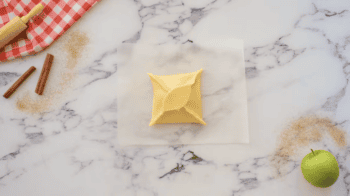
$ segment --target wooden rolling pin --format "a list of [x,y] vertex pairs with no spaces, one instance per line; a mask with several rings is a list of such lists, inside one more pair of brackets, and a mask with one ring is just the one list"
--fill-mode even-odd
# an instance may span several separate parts
[[40,2],[39,4],[34,7],[26,16],[21,17],[21,18],[17,16],[0,29],[0,49],[2,48],[9,42],[13,39],[24,30],[28,27],[27,26],[26,24],[29,20],[31,18],[42,11],[44,7]]

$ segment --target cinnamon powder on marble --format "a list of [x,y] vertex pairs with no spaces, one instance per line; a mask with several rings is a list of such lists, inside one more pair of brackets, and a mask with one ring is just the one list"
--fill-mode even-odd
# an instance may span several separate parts
[[84,49],[86,45],[89,41],[89,39],[85,33],[78,31],[74,31],[70,36],[70,38],[64,47],[68,54],[68,59],[67,68],[70,69],[74,69],[77,64],[79,58],[81,58],[83,49]]
[[81,59],[82,55],[82,53],[86,47],[86,46],[89,42],[90,41],[86,33],[78,31],[75,31],[70,34],[70,36],[68,40],[64,46],[64,50],[66,51],[67,55],[67,63],[66,67],[67,68],[61,75],[61,80],[62,78],[60,85],[62,88],[60,89],[64,89],[69,87],[70,83],[76,76],[75,69],[79,59]]
[[[34,114],[38,114],[48,110],[51,106],[59,101],[59,99],[63,97],[69,87],[70,87],[73,80],[76,76],[76,66],[81,58],[84,50],[89,42],[89,39],[85,32],[75,31],[71,33],[66,32],[66,37],[62,37],[63,41],[63,50],[58,49],[57,51],[51,53],[58,56],[54,63],[53,67],[60,72],[50,72],[49,80],[56,77],[57,79],[49,83],[48,84],[43,95],[41,96],[31,96],[32,93],[28,91],[21,97],[17,100],[16,105],[17,109],[21,111]],[[58,60],[57,58],[62,58],[62,56],[66,56],[66,60],[65,65],[66,66],[62,65],[62,59]],[[57,54],[62,51],[67,54],[65,55]],[[56,76],[53,74],[57,74]]]
[[38,113],[40,113],[47,110],[51,104],[49,98],[47,97],[42,98],[44,99],[37,100],[32,98],[29,91],[27,91],[21,99],[19,99],[16,103],[16,107],[21,111],[22,111],[33,114]]
[[276,178],[284,176],[291,169],[290,166],[291,163],[295,164],[298,160],[304,158],[299,156],[295,157],[299,150],[311,144],[319,142],[326,137],[330,136],[335,143],[339,147],[345,147],[347,143],[346,140],[346,133],[335,125],[330,119],[326,118],[318,118],[314,116],[310,117],[304,117],[297,120],[293,122],[283,131],[278,139],[279,143],[275,153],[270,159],[271,165],[275,170],[276,172],[274,177]]

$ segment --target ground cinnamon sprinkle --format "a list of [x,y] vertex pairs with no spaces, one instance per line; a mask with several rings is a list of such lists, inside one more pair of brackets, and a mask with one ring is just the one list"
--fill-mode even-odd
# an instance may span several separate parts
[[39,100],[33,99],[30,97],[30,93],[28,90],[21,99],[19,99],[16,103],[16,105],[17,109],[33,114],[40,113],[49,109],[50,102],[50,98],[52,97],[46,97],[42,99]]
[[69,68],[62,72],[61,75],[61,80],[60,85],[62,88],[60,89],[65,89],[70,87],[70,81],[71,81],[76,77],[76,73],[75,69],[77,64],[78,64],[78,60],[80,60],[82,56],[82,53],[86,47],[90,40],[86,33],[78,31],[75,31],[71,33],[69,37],[65,43],[63,48],[67,54],[67,63],[66,68]]
[[74,69],[77,63],[79,58],[81,58],[83,49],[84,49],[86,45],[89,41],[89,39],[85,33],[77,31],[74,31],[70,36],[70,37],[67,43],[66,41],[65,48],[68,53],[68,61],[67,68],[72,69]]
[[309,117],[304,117],[297,120],[293,122],[283,131],[278,139],[279,143],[275,153],[270,160],[271,165],[275,170],[274,177],[277,178],[284,176],[291,169],[289,164],[301,160],[307,154],[301,155],[297,155],[298,150],[309,145],[313,143],[319,142],[326,137],[330,136],[338,147],[345,147],[347,142],[346,141],[346,133],[335,125],[330,119],[326,118],[318,118],[314,116]]
[[[67,92],[71,86],[73,81],[76,76],[76,67],[78,63],[82,56],[83,51],[86,49],[86,46],[89,42],[89,38],[85,33],[78,31],[71,32],[66,32],[66,34],[59,39],[60,43],[58,43],[57,50],[51,52],[55,57],[55,61],[53,65],[53,69],[50,74],[48,83],[42,96],[37,96],[33,90],[32,94],[30,91],[25,92],[17,101],[16,104],[17,109],[23,112],[34,114],[39,114],[43,112],[48,111],[54,104],[58,104],[60,100],[62,100]],[[62,46],[59,45],[62,43]]]

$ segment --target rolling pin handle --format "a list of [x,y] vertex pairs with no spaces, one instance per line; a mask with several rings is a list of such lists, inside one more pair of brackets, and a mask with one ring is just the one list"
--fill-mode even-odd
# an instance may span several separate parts
[[44,6],[40,3],[34,7],[26,16],[21,17],[21,21],[22,19],[23,23],[27,23],[29,20],[31,18],[37,14],[38,14],[43,10]]

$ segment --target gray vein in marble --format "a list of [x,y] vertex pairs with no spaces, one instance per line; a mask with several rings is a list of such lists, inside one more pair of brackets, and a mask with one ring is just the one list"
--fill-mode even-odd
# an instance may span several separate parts
[[135,43],[140,39],[141,35],[141,31],[138,31],[135,35],[131,37],[131,38],[124,41],[121,43]]
[[203,94],[202,96],[203,98],[206,97],[219,95],[226,94],[233,90],[234,83],[233,80],[230,84],[230,85],[224,87],[210,94]]
[[190,20],[193,25],[193,26],[197,24],[200,20],[208,14],[208,12],[203,9],[205,8],[200,8],[202,9],[192,9],[191,11],[191,15],[188,19]]
[[350,180],[349,175],[350,177],[350,171],[348,167],[346,165],[346,158],[349,157],[350,153],[350,147],[347,147],[345,153],[346,154],[340,155],[339,153],[335,154],[333,151],[333,154],[336,158],[339,166],[340,174],[342,174],[343,172],[344,176],[343,179],[339,178],[341,177],[339,176],[338,180],[342,180],[344,183],[347,191],[348,196],[350,192]]
[[5,174],[6,175],[0,176],[0,181],[11,174],[13,171],[10,171]]
[[36,144],[40,143],[44,141],[44,137],[42,132],[38,132],[40,133],[28,133],[26,134],[26,138],[30,139],[31,142],[35,144]]
[[17,151],[10,153],[9,154],[4,156],[1,158],[0,157],[0,161],[8,160],[13,159],[15,159],[18,154],[20,154],[20,150],[17,150]]
[[16,176],[15,175],[15,179],[18,179],[19,178],[27,172],[28,171],[24,168],[20,169],[22,170],[22,172]]
[[346,89],[346,87],[345,86],[342,90],[333,96],[328,98],[327,99],[326,103],[324,103],[324,104],[321,108],[326,111],[336,112],[338,106],[339,100],[340,102],[345,95]]
[[[68,108],[68,104],[69,104],[75,101],[69,101],[63,106],[62,106],[60,111],[58,115],[57,113],[57,117],[62,116],[63,127],[65,131],[68,131],[77,127],[78,127],[80,123],[81,125],[82,119],[83,118],[79,115],[73,110]],[[68,124],[68,122],[72,120],[75,121],[73,120],[78,119],[78,122],[72,125]]]
[[[211,9],[215,9],[215,4],[218,0],[215,0],[202,8],[198,8],[188,9],[184,8],[184,4],[180,1],[168,1],[162,2],[149,6],[144,6],[140,1],[135,1],[139,7],[138,11],[140,18],[142,22],[142,29],[129,39],[122,42],[125,43],[134,43],[138,42],[141,36],[143,28],[148,25],[147,21],[161,14],[168,13],[168,14],[173,13],[168,9],[178,6],[184,9],[179,13],[175,13],[179,15],[177,20],[166,22],[165,25],[158,25],[157,28],[163,29],[167,29],[169,33],[169,36],[178,41],[180,40],[178,38],[182,36],[178,29],[179,25],[183,23],[185,19],[190,20],[193,25],[197,24]],[[102,79],[106,79],[117,71],[117,65],[112,65],[116,68],[113,72],[103,70],[104,66],[109,66],[101,63],[106,56],[113,55],[117,52],[117,48],[112,51],[109,51],[105,53],[98,59],[94,61],[94,64],[80,71],[80,74],[87,74],[92,76],[89,82],[81,87],[83,88],[97,81]],[[161,12],[157,13],[158,10],[161,10]],[[230,1],[224,2],[226,3],[231,2]],[[93,68],[98,68],[98,70]]]
[[0,72],[0,87],[3,86],[5,86],[14,81],[15,79],[16,78],[21,76],[20,74],[13,72]]
[[78,174],[83,170],[89,166],[94,162],[94,160],[82,161],[77,160],[75,157],[72,157],[71,160],[74,164],[78,164],[79,166],[79,171],[76,172],[76,176]]
[[[22,126],[22,131],[25,135],[28,140],[33,144],[38,144],[44,141],[45,139],[41,130],[36,126],[38,125],[28,125],[27,126],[26,121],[28,118],[23,118],[21,119],[9,119],[12,121],[19,121],[18,124],[21,128]],[[39,130],[35,133],[26,133],[26,129],[28,129],[29,128],[36,128]],[[19,153],[19,149],[17,152]]]
[[[277,66],[283,66],[288,64],[292,61],[297,57],[302,54],[306,51],[306,48],[295,50],[292,49],[287,45],[280,41],[284,38],[289,36],[287,35],[279,38],[275,43],[264,46],[249,48],[245,50],[246,61],[245,59],[247,70],[247,79],[256,78],[259,74],[259,70],[269,70]],[[256,62],[258,58],[265,57],[267,56],[271,56],[275,59],[275,63],[273,64],[266,65],[266,67],[258,68],[258,70],[256,66],[258,65],[254,62]],[[250,72],[254,72],[252,73],[250,75]]]
[[87,67],[79,71],[79,74],[84,75],[89,75],[89,81],[88,81],[82,86],[79,88],[84,88],[89,85],[100,80],[106,79],[113,75],[117,70],[117,65],[116,63],[112,64],[113,68],[114,68],[113,71],[108,71],[104,70],[110,65],[102,62],[107,58],[110,58],[114,56],[117,52],[117,49],[113,49],[102,54],[98,59],[94,60],[94,61],[93,65]]
[[131,161],[132,162],[134,158],[132,157],[130,157],[123,153],[121,153],[117,151],[115,151],[115,153],[118,158],[118,159],[122,159],[119,161],[115,161],[114,164],[114,168],[125,170],[129,170],[132,166],[132,165]]
[[[155,27],[161,29],[167,30],[169,34],[168,36],[177,42],[181,40],[183,35],[179,29],[179,27],[185,20],[189,20],[192,24],[194,26],[213,9],[217,9],[217,5],[221,6],[230,2],[232,0],[214,0],[207,5],[200,8],[189,8],[185,6],[183,2],[179,0],[169,1],[164,1],[148,6],[143,5],[140,1],[136,0],[134,1],[137,3],[139,16],[142,22],[142,27],[140,31],[139,31],[133,36],[129,39],[124,41],[123,43],[136,43],[140,39],[144,26],[150,26]],[[154,18],[165,13],[170,15],[171,14],[177,14],[178,16],[176,20],[170,20],[158,25],[150,23],[149,21]]]
[[[307,48],[296,50],[289,48],[289,46],[283,43],[283,38],[289,37],[290,33],[286,35],[282,36],[273,44],[262,46],[257,47],[249,48],[245,50],[246,58],[246,73],[247,79],[254,78],[258,76],[261,69],[257,69],[256,65],[254,62],[255,59],[264,56],[271,55],[275,57],[277,64],[268,66],[264,69],[270,70],[276,66],[282,66],[287,64],[291,62],[295,58],[306,51]],[[306,17],[309,16],[313,16],[320,12],[324,14],[325,17],[339,16],[342,17],[348,12],[348,10],[344,10],[338,13],[327,10],[318,10],[316,5],[313,3],[315,11],[312,13],[303,15],[298,19],[294,25],[294,28],[300,28],[313,31],[314,32],[322,33],[323,36],[327,39],[330,44],[333,42],[327,38],[325,33],[320,30],[316,28],[302,27],[298,24]],[[338,49],[338,45],[335,45],[336,49],[335,55],[339,58],[344,61],[341,54],[339,54]],[[280,55],[288,55],[288,53],[292,53],[291,57],[285,59]],[[349,61],[346,61],[344,66],[350,65]]]
[[345,87],[343,89],[333,96],[329,97],[326,102],[322,107],[325,111],[330,111],[335,112],[337,108],[339,101],[341,101],[345,94],[346,88],[348,87],[349,79],[349,75],[346,71],[346,66],[350,65],[350,61],[343,55],[342,54],[349,43],[348,44],[345,40],[344,45],[340,46],[338,45],[341,43],[335,43],[328,38],[326,33],[320,29],[316,28],[302,27],[299,24],[302,19],[307,16],[315,16],[318,14],[324,14],[325,18],[322,19],[324,20],[327,18],[334,17],[344,17],[345,14],[349,14],[349,10],[344,10],[340,12],[333,12],[328,10],[320,9],[317,8],[316,4],[313,3],[314,11],[315,12],[307,15],[304,15],[298,20],[294,26],[296,28],[300,28],[308,30],[319,33],[321,33],[321,35],[327,39],[328,43],[329,44],[333,46],[334,53],[333,53],[335,57],[337,57],[340,61],[344,63],[343,70],[344,73],[347,79],[347,83]]
[[[259,76],[259,73],[256,67],[246,67],[245,70],[246,78],[249,79],[254,78]],[[247,60],[244,62],[248,63],[251,61]]]
[[[260,71],[263,71],[263,69],[258,69],[254,62],[257,58],[262,57],[267,55],[271,55],[275,57],[277,62],[275,65],[270,65],[265,68],[265,70],[269,70],[277,66],[281,66],[285,65],[289,63],[298,56],[305,52],[307,48],[296,50],[289,48],[289,46],[283,43],[283,38],[289,37],[290,33],[286,35],[281,37],[272,45],[269,45],[251,48],[246,49],[245,53],[246,55],[246,76],[248,80],[254,78],[258,76]],[[322,30],[316,28],[302,27],[299,24],[305,17],[310,16],[314,16],[319,13],[322,13],[326,18],[338,16],[343,17],[350,11],[344,10],[340,12],[334,12],[327,10],[319,10],[313,2],[314,12],[309,14],[305,14],[300,17],[295,24],[293,28],[300,28],[318,33],[321,33],[324,38],[327,39],[328,43],[334,47],[334,56],[340,59],[344,64],[343,70],[345,75],[349,75],[345,69],[349,64],[350,66],[350,61],[343,56],[342,54],[346,47],[350,43],[346,43],[340,47],[339,43],[333,43]],[[348,85],[346,85],[343,89],[333,96],[329,97],[322,107],[326,111],[330,111],[335,112],[337,108],[339,101],[341,101],[345,94],[345,90]],[[287,54],[292,52],[289,59],[283,60],[282,54]],[[249,97],[249,102],[254,98]],[[349,77],[347,77],[347,84],[349,81]]]
[[[269,165],[269,158],[272,156],[266,156],[262,157],[257,157],[245,160],[245,161],[239,163],[233,164],[225,164],[226,167],[228,167],[232,168],[233,174],[231,175],[236,175],[240,182],[240,188],[235,190],[232,190],[232,195],[240,194],[249,190],[256,189],[260,187],[263,182],[271,181],[273,180],[277,180],[271,175],[267,175],[262,172],[263,171],[268,171],[270,170]],[[283,175],[287,175],[292,172],[299,166],[295,161],[291,161],[293,164],[294,162],[293,167],[289,167],[289,171]],[[260,168],[264,168],[264,170],[258,170],[256,170]]]

